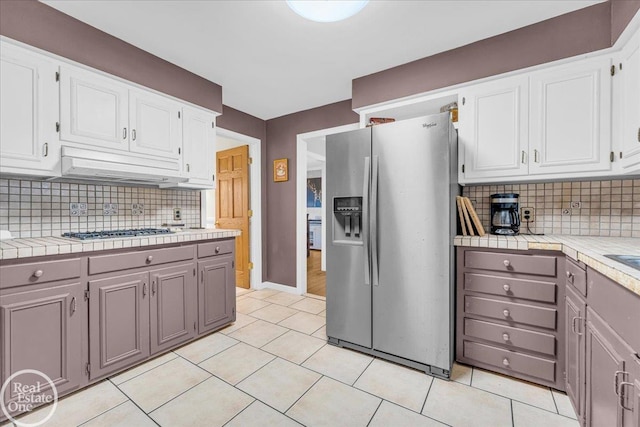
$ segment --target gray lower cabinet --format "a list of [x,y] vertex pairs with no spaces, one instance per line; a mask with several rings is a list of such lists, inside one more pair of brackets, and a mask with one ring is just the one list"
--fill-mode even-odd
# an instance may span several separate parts
[[571,287],[567,286],[566,290],[565,307],[566,362],[565,364],[566,388],[565,390],[574,407],[577,416],[580,422],[584,423],[585,387],[585,348],[586,304],[585,299],[576,293]]
[[89,334],[90,380],[102,377],[145,359],[150,356],[149,333],[149,301],[150,297],[149,280],[149,272],[133,273],[89,281]]
[[[79,387],[83,380],[82,357],[82,325],[86,318],[83,301],[83,287],[79,281],[70,283],[66,280],[66,284],[48,283],[47,287],[16,292],[0,296],[0,347],[1,353],[0,384],[4,384],[12,374],[25,369],[34,369],[44,373],[53,381],[59,394],[66,393]],[[39,377],[22,375],[16,379],[24,385],[32,380],[32,384],[44,381]],[[10,384],[2,397],[7,404],[17,398]]]
[[235,306],[235,280],[234,261],[235,257],[233,253],[226,255],[222,255],[204,259],[198,262],[199,277],[198,290],[198,325],[200,334],[214,330],[228,323],[235,321],[236,317]]

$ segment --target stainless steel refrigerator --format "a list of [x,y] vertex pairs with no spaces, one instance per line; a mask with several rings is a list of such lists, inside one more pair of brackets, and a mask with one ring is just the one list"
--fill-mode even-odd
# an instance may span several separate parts
[[326,141],[327,259],[326,291],[327,309],[327,333],[330,343],[368,353],[419,369],[436,376],[449,377],[453,358],[453,240],[456,224],[455,196],[458,192],[456,165],[457,134],[450,121],[448,112],[436,115],[411,119],[329,136]]

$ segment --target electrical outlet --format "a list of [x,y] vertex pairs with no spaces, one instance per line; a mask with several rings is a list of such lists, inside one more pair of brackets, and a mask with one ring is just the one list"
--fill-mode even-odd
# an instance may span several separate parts
[[181,208],[174,208],[173,213],[173,219],[177,221],[182,219],[181,210]]
[[572,210],[570,209],[563,209],[562,212],[562,216],[571,216],[572,214]]
[[116,203],[104,203],[103,206],[103,215],[106,216],[113,216],[118,214],[118,204]]
[[131,205],[131,210],[132,216],[139,216],[144,215],[144,204],[140,203],[135,203]]
[[570,205],[571,208],[574,209],[580,209],[581,207],[581,201],[572,201]]
[[69,215],[72,216],[88,216],[87,203],[70,203],[69,206]]
[[534,208],[530,207],[522,207],[521,210],[521,218],[523,222],[527,222],[530,223],[534,222],[535,216]]

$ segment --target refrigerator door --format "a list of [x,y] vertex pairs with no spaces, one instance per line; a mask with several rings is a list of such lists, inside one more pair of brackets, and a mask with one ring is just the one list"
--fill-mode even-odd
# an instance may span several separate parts
[[373,349],[450,371],[451,359],[450,335],[451,331],[450,272],[450,213],[451,199],[449,182],[450,170],[450,126],[448,113],[372,127],[372,170],[377,169],[377,176],[372,176],[372,200],[377,198],[377,204],[371,206],[371,224],[377,226],[377,242],[372,242],[372,257],[379,264],[373,267]]
[[[371,294],[368,231],[368,205],[370,181],[371,129],[363,129],[346,133],[326,136],[326,160],[327,168],[325,189],[326,193],[326,230],[327,270],[326,283],[327,323],[326,328],[328,337],[350,342],[371,349]],[[354,197],[362,198],[362,211],[360,215],[346,215],[334,212],[335,198]]]

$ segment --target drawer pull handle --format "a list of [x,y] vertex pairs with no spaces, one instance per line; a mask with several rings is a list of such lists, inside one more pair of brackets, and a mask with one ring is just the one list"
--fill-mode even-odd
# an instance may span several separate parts
[[71,314],[74,314],[76,312],[77,306],[76,301],[76,297],[73,297],[71,303]]
[[504,291],[506,292],[510,292],[510,285],[508,284],[504,284],[503,287]]
[[146,262],[149,263],[151,263],[153,259],[153,257],[154,256],[150,255],[146,258]]
[[506,358],[504,358],[502,362],[502,363],[505,367],[509,367],[510,365],[510,363],[508,359]]
[[567,280],[571,283],[575,282],[574,281],[574,277],[573,273],[572,273],[568,271],[566,273]]
[[576,320],[582,320],[582,318],[580,317],[574,317],[572,320],[572,332],[580,336],[584,335],[581,333],[583,332],[578,332],[576,326]]
[[37,270],[33,273],[33,277],[39,278],[43,275],[43,271],[41,270]]
[[503,313],[504,317],[508,318],[509,316],[510,318],[510,311],[508,309],[504,309],[506,310],[503,310]]
[[619,375],[621,374],[625,375],[628,373],[624,371],[616,371],[614,374],[614,393],[618,396],[620,396],[619,385],[620,387]]
[[510,267],[511,264],[509,260],[504,260],[503,263],[505,267]]
[[504,341],[510,341],[510,337],[508,333],[503,333],[503,335],[502,336]]
[[220,251],[220,247],[216,247],[215,249],[215,253],[218,254]]
[[625,406],[625,395],[624,388],[625,386],[629,386],[633,387],[634,385],[633,383],[629,382],[621,382],[619,387],[620,391],[619,396],[619,400],[618,402],[620,407],[624,410],[626,410],[631,412],[635,411],[633,407],[630,408]]
[[147,283],[143,283],[142,294],[143,294],[143,298],[146,297],[147,293]]

